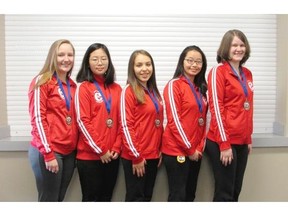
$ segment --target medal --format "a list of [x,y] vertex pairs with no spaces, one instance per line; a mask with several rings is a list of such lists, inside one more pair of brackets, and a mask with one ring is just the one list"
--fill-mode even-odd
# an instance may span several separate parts
[[66,119],[66,123],[67,125],[71,125],[72,119],[70,116],[67,116]]
[[113,122],[114,121],[110,118],[109,117],[106,121],[106,124],[108,128],[112,128]]
[[[68,93],[66,96],[62,82],[58,77],[56,72],[55,71],[53,77],[54,75],[57,79],[57,82],[60,88],[62,94],[63,94],[65,101],[67,110],[69,111],[70,110],[71,98],[70,84],[69,79],[70,78],[66,77],[67,89]],[[67,125],[71,125],[72,121],[72,120],[71,116],[67,115],[65,120]]]
[[160,119],[156,119],[155,121],[155,125],[156,127],[160,127],[161,122]]
[[[203,108],[203,101],[202,97],[203,98],[200,89],[199,91],[199,95],[198,95],[196,90],[192,82],[185,76],[185,78],[189,84],[190,88],[191,89],[194,96],[196,100],[199,111],[201,114],[202,116]],[[205,123],[203,117],[200,117],[198,120],[199,127],[200,126],[204,126]]]
[[185,161],[185,156],[177,156],[177,162],[182,163],[186,162]]
[[[108,115],[110,114],[112,101],[111,95],[110,93],[108,100],[105,96],[96,80],[93,80],[93,82],[96,88],[99,92],[100,93],[103,100],[105,104],[106,112],[107,110]],[[106,124],[108,128],[112,128],[113,124],[113,119],[111,118],[107,118],[106,123]]]
[[246,99],[246,100],[243,105],[243,106],[246,111],[250,110],[250,104],[247,100],[248,94],[248,90],[246,84],[246,78],[244,73],[241,68],[242,67],[239,67],[240,75],[238,75],[238,74],[235,70],[230,64],[229,62],[229,64],[233,72],[237,77],[241,85],[245,95]]
[[200,126],[204,126],[204,120],[201,116],[198,120],[199,127]]
[[250,105],[248,101],[245,101],[243,106],[245,110],[249,110],[250,109]]

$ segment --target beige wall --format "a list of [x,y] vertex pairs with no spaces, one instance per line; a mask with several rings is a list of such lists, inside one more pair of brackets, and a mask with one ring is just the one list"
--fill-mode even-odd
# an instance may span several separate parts
[[284,127],[280,130],[283,130],[283,134],[279,133],[282,135],[288,136],[288,84],[287,86],[288,80],[288,44],[287,40],[288,30],[288,15],[278,15],[277,18],[277,24],[279,27],[277,30],[277,86],[277,102],[276,107],[277,105],[276,119],[276,123],[278,123],[279,127]]
[[[288,201],[288,171],[287,167],[288,161],[288,148],[254,148],[252,153],[249,158],[248,164],[244,180],[243,189],[239,201]],[[37,201],[37,195],[34,178],[28,161],[27,152],[0,152],[0,201]],[[288,47],[287,37],[288,29],[288,15],[279,15],[277,20],[278,24],[278,48],[277,53],[278,57],[277,68],[278,77],[277,82],[278,86],[277,111],[276,121],[283,126],[283,130],[286,138],[288,134],[288,112],[287,79],[288,65],[287,67]],[[0,101],[0,125],[7,124],[6,109],[5,84],[5,73],[4,28],[4,16],[0,14]],[[204,156],[203,164],[200,172],[197,195],[196,201],[211,201],[213,194],[213,179],[212,172],[206,157]],[[164,166],[162,166],[159,171],[155,187],[153,201],[166,201],[168,193],[167,186],[167,180]],[[81,201],[81,194],[77,171],[76,170],[66,197],[66,201]],[[120,167],[119,179],[115,189],[115,193],[113,199],[115,201],[123,201],[125,194],[125,186],[122,166]]]
[[[240,201],[288,201],[288,171],[287,167],[288,161],[288,148],[255,148],[249,158],[248,164],[244,180],[243,189],[240,197]],[[27,157],[27,152],[0,152],[0,201],[37,201],[37,194],[34,177]],[[196,201],[202,202],[211,201],[213,194],[213,179],[211,167],[204,154],[204,158],[199,177]],[[154,191],[153,201],[166,201],[168,194],[168,188],[165,167],[162,165],[159,170]],[[66,195],[65,201],[81,201],[81,192],[77,170],[76,171]],[[123,169],[121,166],[118,180],[113,197],[113,201],[123,201],[125,196],[125,187],[124,180]]]

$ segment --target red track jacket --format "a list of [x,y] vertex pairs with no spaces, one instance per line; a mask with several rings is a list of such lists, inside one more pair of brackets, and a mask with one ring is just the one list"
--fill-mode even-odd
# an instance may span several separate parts
[[[253,82],[252,73],[246,68],[242,66],[242,70],[246,78],[246,84],[248,92],[248,97],[246,98],[240,82],[231,69],[229,64],[226,61],[224,64],[220,64],[210,70],[208,77],[209,106],[211,114],[211,119],[210,126],[207,137],[211,140],[218,143],[221,150],[229,149],[231,144],[251,144],[252,140],[251,136],[253,131]],[[251,106],[249,110],[244,110],[244,102],[247,100]]]
[[[145,90],[145,104],[139,104],[130,85],[127,85],[123,90],[121,96],[121,117],[123,140],[123,145],[121,157],[122,157],[128,160],[132,160],[132,163],[135,164],[139,163],[145,159],[154,159],[159,158],[163,129],[163,106],[162,101],[158,100],[159,108],[159,114],[157,114],[154,104],[149,95]],[[158,127],[156,127],[155,122],[156,118],[161,121],[161,125]]]
[[[111,94],[112,102],[110,115],[108,115],[103,98],[93,83],[86,81],[83,82],[78,85],[75,98],[75,104],[77,116],[77,121],[80,132],[76,158],[83,160],[100,160],[100,156],[104,155],[108,150],[120,153],[121,142],[120,123],[120,104],[121,86],[115,82],[108,87],[104,87],[104,77],[94,76],[101,89],[102,92],[105,96],[107,100]],[[113,119],[113,124],[112,128],[107,128],[106,121],[109,118]]]
[[[163,134],[162,151],[165,154],[175,156],[188,156],[193,154],[196,149],[201,152],[203,152],[206,135],[206,123],[207,103],[206,99],[202,96],[202,100],[203,110],[201,115],[198,107],[196,99],[191,89],[189,84],[183,75],[179,78],[173,79],[167,83],[164,89],[164,98],[167,118],[167,122],[168,121]],[[204,125],[202,126],[199,125],[198,121],[201,116],[204,120]],[[199,90],[198,88],[195,88],[198,96],[200,97]]]
[[[52,76],[52,79],[39,87],[34,89],[34,85],[41,76],[36,76],[30,84],[28,96],[29,98],[29,108],[32,130],[31,132],[32,136],[31,144],[38,149],[43,156],[45,161],[55,160],[54,151],[66,155],[75,150],[78,138],[78,128],[77,128],[75,111],[73,102],[76,89],[76,83],[69,78],[71,94],[70,111],[67,111],[65,99],[57,81],[56,77]],[[69,126],[66,122],[66,117],[71,115],[72,121]],[[68,91],[66,83],[62,83],[66,96]]]

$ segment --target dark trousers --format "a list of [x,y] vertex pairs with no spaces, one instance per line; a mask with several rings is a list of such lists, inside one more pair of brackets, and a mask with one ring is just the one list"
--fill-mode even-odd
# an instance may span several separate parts
[[196,192],[198,177],[201,165],[201,160],[197,161],[199,162],[189,160],[189,158],[185,156],[185,162],[181,163],[177,162],[177,156],[171,156],[162,154],[163,160],[166,170],[168,178],[169,191],[168,202],[185,201],[194,201]]
[[241,191],[243,180],[248,158],[248,144],[238,145],[231,145],[232,150],[233,154],[233,159],[231,165],[224,166],[220,160],[220,154],[219,145],[211,140],[207,139],[205,151],[211,162],[214,175],[215,183],[215,188],[213,201],[230,201],[237,202]]
[[87,202],[98,201],[107,202],[111,201],[113,193],[114,188],[117,180],[119,167],[119,158],[108,163],[102,163],[101,160],[77,160],[77,166],[82,193],[82,201]]
[[151,201],[153,193],[154,186],[157,174],[158,169],[157,164],[158,166],[159,159],[147,159],[146,162],[147,162],[145,166],[145,175],[142,177],[137,177],[137,174],[133,174],[132,163],[132,162],[133,161],[122,158],[122,162],[124,171],[125,178],[126,192],[125,201],[128,202],[136,201],[138,202],[142,201],[146,202]]
[[68,155],[63,155],[58,153],[54,153],[57,160],[59,166],[59,170],[57,174],[53,173],[46,169],[46,167],[43,155],[39,152],[37,148],[30,146],[28,152],[29,159],[35,176],[38,193],[38,201],[45,202],[58,202],[63,201],[68,187],[74,172],[75,166],[75,159],[76,151]]

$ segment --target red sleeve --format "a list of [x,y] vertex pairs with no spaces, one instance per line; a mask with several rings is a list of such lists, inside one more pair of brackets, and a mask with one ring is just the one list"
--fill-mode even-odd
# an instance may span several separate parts
[[200,152],[204,152],[205,144],[206,140],[206,136],[205,134],[201,140],[201,142],[197,145],[196,149]]
[[132,89],[128,84],[123,90],[121,96],[121,115],[122,133],[125,141],[124,142],[125,148],[129,150],[129,155],[133,158],[132,163],[135,164],[142,162],[144,160],[141,156],[141,153],[138,147],[139,145],[139,141],[137,140],[135,128],[135,119],[134,110],[136,109],[137,103],[136,99],[132,91]]
[[[117,129],[117,135],[116,140],[112,148],[112,151],[117,152],[119,154],[121,153],[122,141],[121,126],[121,122],[120,107],[120,103],[119,103],[117,108],[118,112],[118,117],[119,121],[116,123],[118,124]],[[122,89],[121,86],[119,86],[119,99],[121,96]]]
[[225,71],[221,71],[221,69],[217,66],[211,70],[211,71],[208,76],[208,89],[209,103],[211,115],[211,123],[210,127],[212,127],[215,137],[216,141],[220,146],[220,151],[225,150],[231,148],[231,145],[228,131],[227,130],[226,120],[223,113],[224,113],[224,106],[223,104],[225,95]]
[[183,127],[181,116],[182,109],[181,104],[181,99],[183,96],[181,92],[181,86],[177,84],[176,84],[175,80],[171,80],[167,85],[164,90],[164,94],[163,94],[165,102],[166,109],[166,113],[169,126],[177,142],[181,147],[188,155],[192,155],[195,152],[196,148],[196,144],[191,142],[187,136],[186,136],[188,128]]
[[47,104],[46,102],[49,97],[49,85],[46,83],[37,88],[34,88],[35,83],[39,77],[37,77],[31,82],[28,95],[29,97],[29,111],[31,119],[32,133],[31,131],[32,137],[32,142],[34,146],[38,148],[39,152],[44,156],[44,161],[50,161],[55,159],[54,153],[51,144],[49,128],[47,120]]
[[91,107],[92,101],[91,90],[89,87],[88,82],[85,82],[80,84],[77,88],[76,94],[75,97],[75,103],[77,119],[78,126],[81,131],[83,134],[92,150],[101,156],[107,153],[108,150],[106,145],[104,141],[97,131],[97,128],[95,128],[91,121],[91,112],[92,114]]

